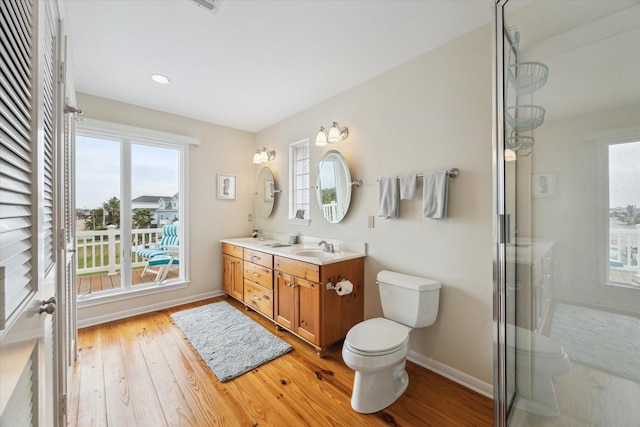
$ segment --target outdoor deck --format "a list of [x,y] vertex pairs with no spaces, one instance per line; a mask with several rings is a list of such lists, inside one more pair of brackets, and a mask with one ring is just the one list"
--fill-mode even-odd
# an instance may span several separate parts
[[[116,274],[98,274],[87,276],[77,277],[76,286],[77,284],[77,294],[78,296],[122,287],[120,284],[121,276],[118,271]],[[155,282],[156,273],[148,273],[144,276],[140,276],[144,268],[137,268],[132,270],[132,276],[133,286],[151,283]],[[167,279],[178,278],[178,272],[177,268],[172,268],[167,275]]]

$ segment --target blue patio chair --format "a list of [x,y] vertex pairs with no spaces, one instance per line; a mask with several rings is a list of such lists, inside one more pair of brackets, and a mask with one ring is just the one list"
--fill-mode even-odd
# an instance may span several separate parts
[[[141,257],[146,261],[144,269],[141,276],[145,275],[147,271],[155,272],[155,270],[149,270],[150,265],[162,265],[161,262],[162,258],[157,259],[154,264],[150,264],[150,262],[153,258],[166,256],[171,257],[177,257],[177,248],[179,244],[178,229],[178,222],[163,226],[162,237],[160,241],[154,244],[150,244],[149,246],[136,251],[137,256]],[[172,264],[177,264],[176,260],[172,260]],[[169,262],[167,258],[166,265]]]
[[177,246],[172,249],[153,256],[151,259],[149,259],[141,276],[148,272],[152,272],[156,273],[156,281],[160,281],[165,280],[173,265],[179,265],[178,250]]

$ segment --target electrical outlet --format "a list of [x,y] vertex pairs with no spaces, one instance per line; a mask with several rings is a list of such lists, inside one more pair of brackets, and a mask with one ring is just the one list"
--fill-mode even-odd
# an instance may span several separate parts
[[249,222],[253,221],[253,217],[251,213],[249,213],[248,216],[248,220]]
[[368,218],[368,228],[372,228],[371,229],[375,228],[375,216],[371,215],[369,215]]

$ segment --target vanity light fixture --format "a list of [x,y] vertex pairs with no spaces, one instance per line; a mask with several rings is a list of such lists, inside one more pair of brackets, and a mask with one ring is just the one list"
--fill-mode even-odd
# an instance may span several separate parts
[[315,145],[318,146],[326,146],[328,143],[328,137],[327,132],[324,127],[321,126],[321,127],[316,137],[316,140]]
[[333,122],[332,126],[329,130],[327,139],[329,143],[334,143],[342,141],[348,137],[349,132],[347,127],[340,128],[337,122]]
[[254,164],[258,164],[274,160],[276,155],[275,150],[269,150],[265,147],[264,146],[262,150],[257,150],[253,157],[253,162]]
[[333,124],[327,133],[326,129],[323,127],[321,127],[316,137],[316,146],[325,146],[328,144],[339,142],[347,138],[349,134],[348,128],[346,127],[340,128],[337,122],[333,122]]
[[151,74],[150,77],[152,80],[160,84],[164,84],[165,85],[170,83],[170,79],[167,77],[163,75],[159,74]]

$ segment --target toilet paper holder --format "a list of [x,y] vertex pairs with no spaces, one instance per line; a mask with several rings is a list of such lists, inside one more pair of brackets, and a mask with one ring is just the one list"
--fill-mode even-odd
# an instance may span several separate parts
[[[329,290],[335,290],[337,294],[342,296],[351,293],[353,289],[353,284],[349,281],[346,279],[341,279],[334,285],[330,280],[326,285],[326,289]],[[344,282],[345,284],[345,289],[342,288],[344,287],[340,284]]]

